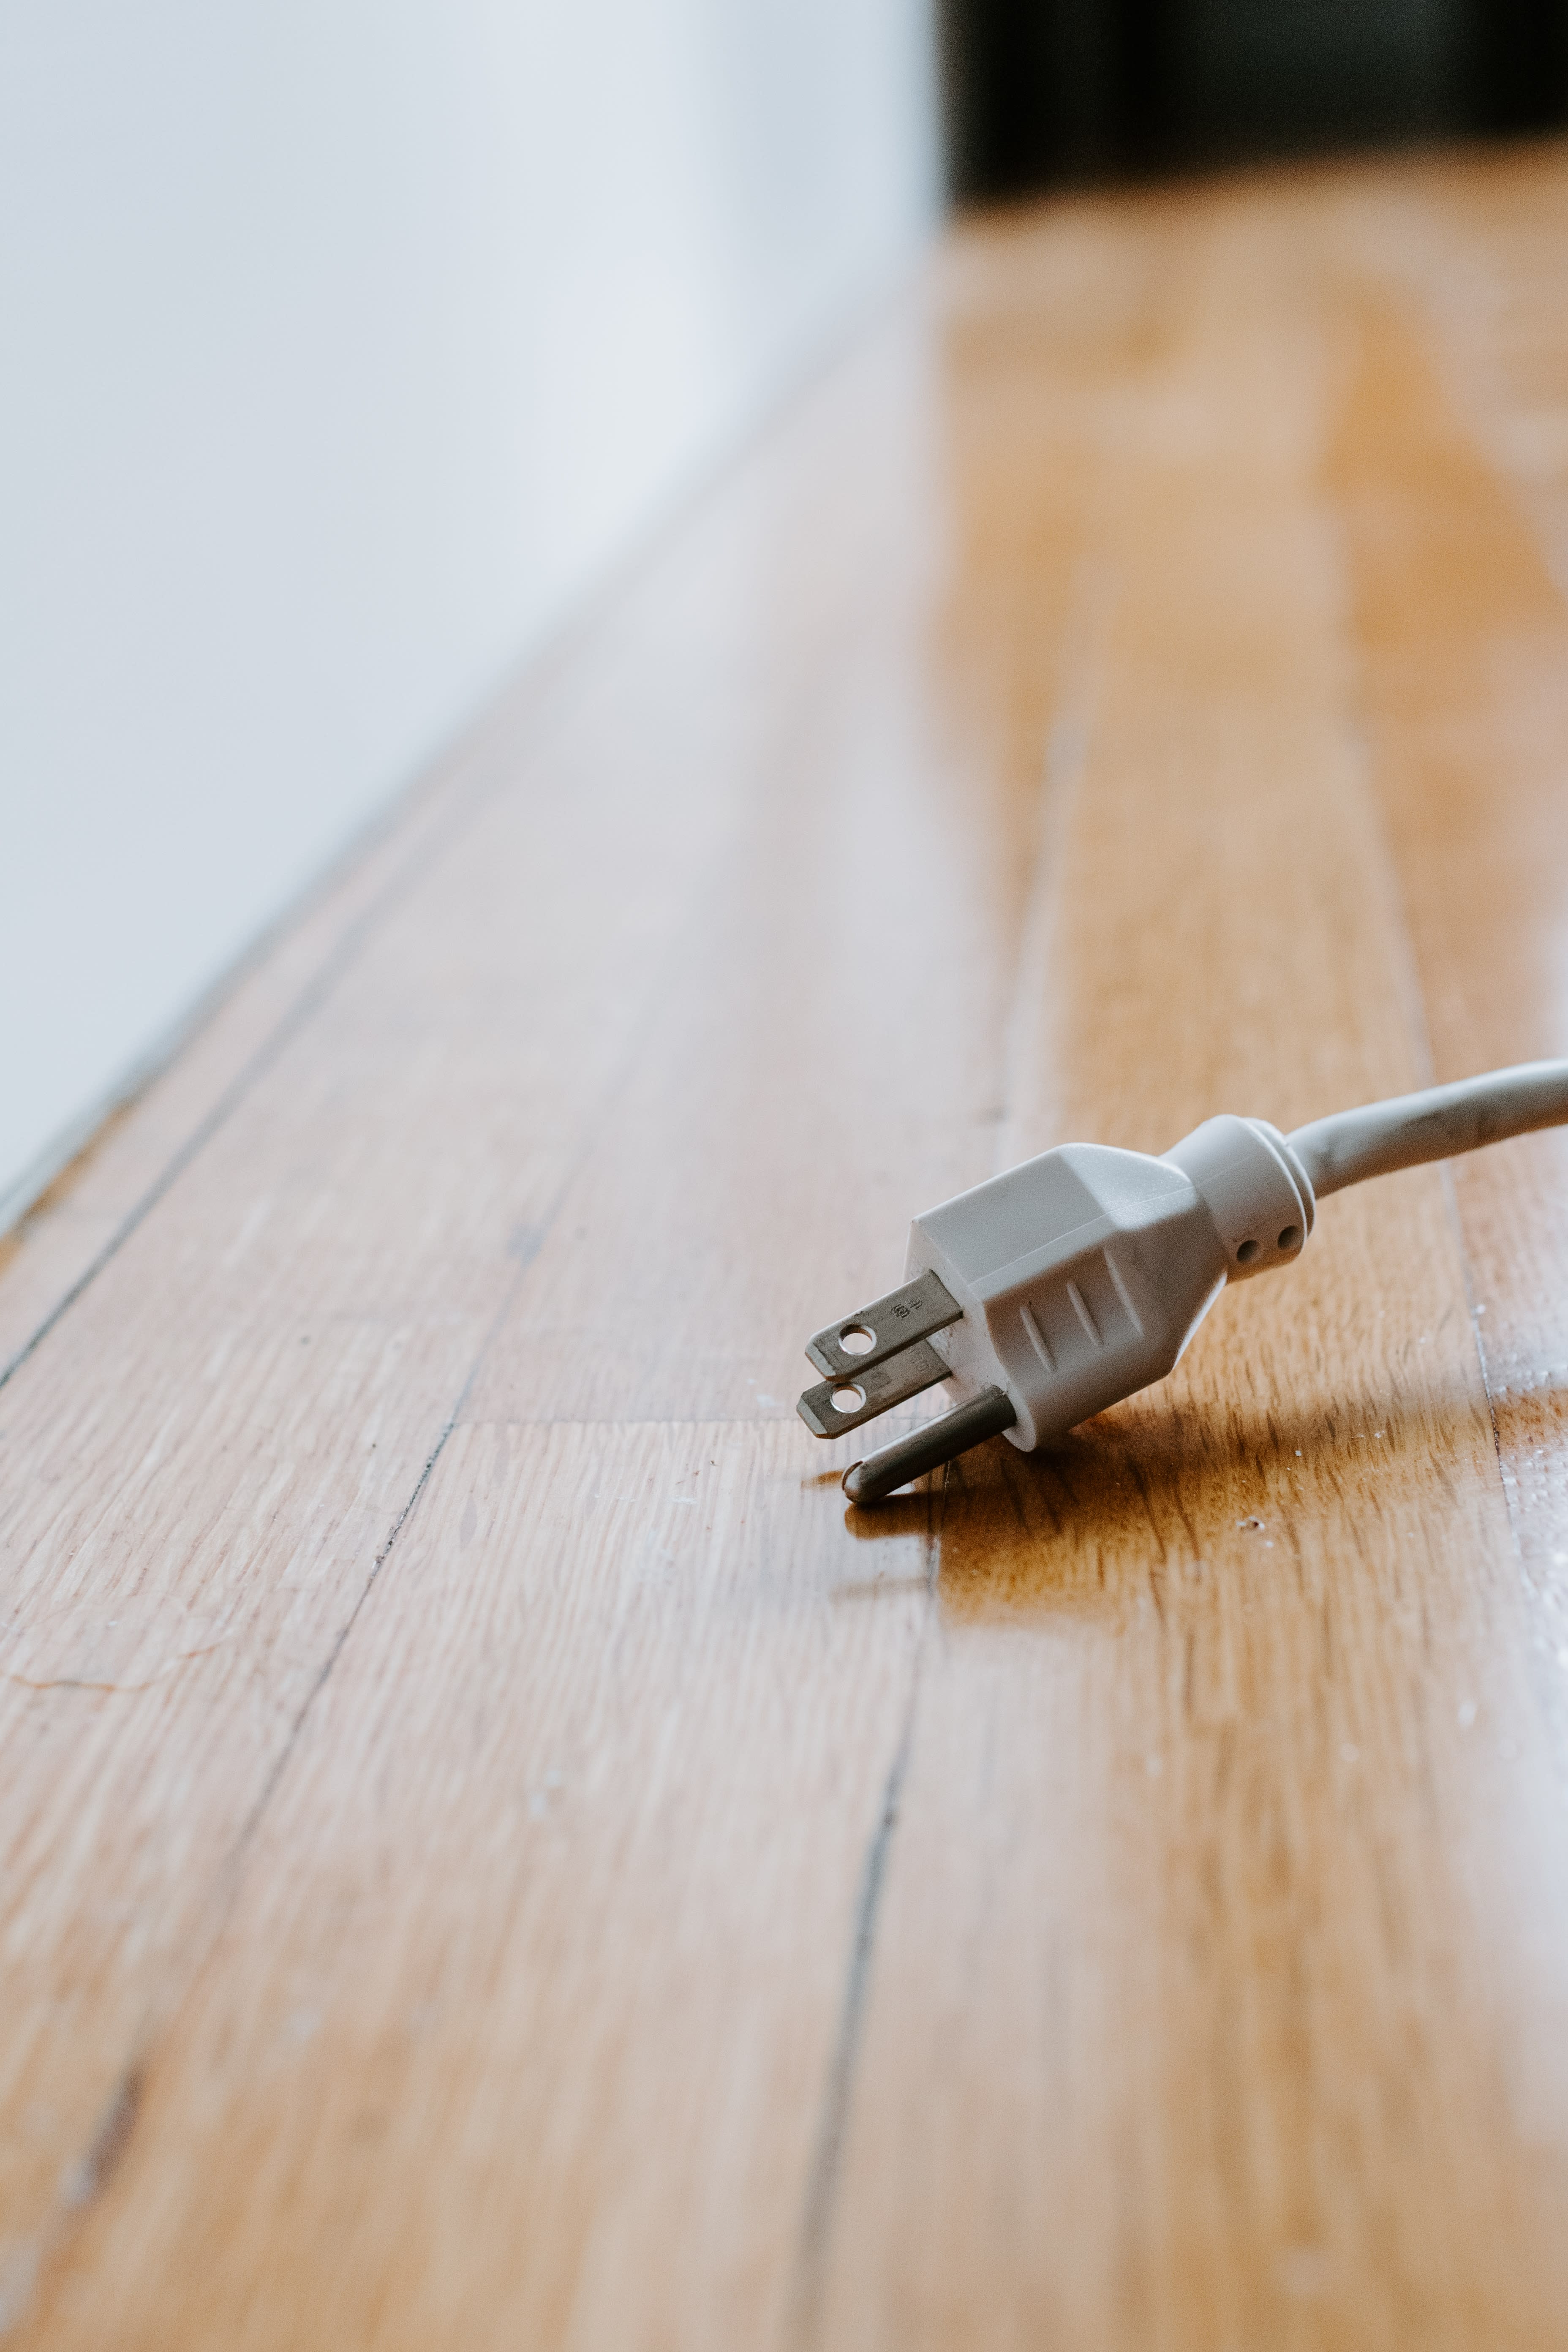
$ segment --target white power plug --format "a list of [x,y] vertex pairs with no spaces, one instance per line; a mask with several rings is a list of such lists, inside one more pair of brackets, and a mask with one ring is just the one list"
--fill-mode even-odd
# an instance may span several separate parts
[[1530,1065],[1320,1120],[1288,1138],[1264,1121],[1225,1116],[1207,1120],[1162,1158],[1097,1145],[1061,1145],[914,1218],[902,1287],[814,1336],[806,1353],[825,1380],[801,1395],[798,1411],[816,1435],[834,1438],[942,1381],[952,1383],[954,1408],[847,1471],[843,1484],[852,1501],[869,1503],[994,1433],[1028,1452],[1171,1371],[1225,1285],[1295,1262],[1313,1228],[1317,1197],[1364,1178],[1568,1120],[1568,1061]]

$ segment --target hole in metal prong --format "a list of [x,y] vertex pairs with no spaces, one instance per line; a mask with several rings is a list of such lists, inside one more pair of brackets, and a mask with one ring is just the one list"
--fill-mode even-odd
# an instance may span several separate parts
[[831,1401],[834,1409],[838,1412],[845,1415],[859,1412],[866,1402],[866,1392],[858,1386],[847,1384],[834,1389]]
[[868,1327],[861,1324],[851,1324],[841,1330],[838,1343],[847,1355],[857,1357],[868,1353],[876,1344],[876,1334]]

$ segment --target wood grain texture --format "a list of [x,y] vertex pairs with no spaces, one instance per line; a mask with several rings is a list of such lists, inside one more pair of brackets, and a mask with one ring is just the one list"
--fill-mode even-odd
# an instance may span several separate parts
[[1484,161],[1326,171],[1067,204],[955,233],[926,272],[282,938],[16,1245],[0,1279],[5,1933],[0,1938],[0,2329],[29,2347],[1568,2347],[1568,1145],[1548,1135],[1329,1201],[1300,1271],[1226,1299],[1172,1381],[1029,1459],[997,1443],[880,1511],[854,1515],[792,1408],[805,1333],[897,1276],[909,1212],[1068,1134],[1157,1150],[1221,1107],[1292,1122],[1437,1076],[1568,1047],[1567,157],[1546,149]]

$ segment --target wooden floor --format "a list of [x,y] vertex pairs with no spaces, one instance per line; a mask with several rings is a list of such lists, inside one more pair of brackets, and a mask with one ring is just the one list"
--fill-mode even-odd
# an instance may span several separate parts
[[1568,1045],[1568,152],[1549,148],[1069,201],[963,231],[245,974],[222,1011],[5,1250],[1,1286],[0,2334],[55,2352],[1490,2352],[1568,2345],[1568,1138],[1543,1136],[1329,1202],[1301,1267],[1223,1300],[1174,1379],[1033,1459],[995,1442],[926,1490],[857,1517],[793,1408],[809,1330],[900,1278],[910,1213],[1067,1136],[1161,1150],[1220,1108],[1294,1123],[1357,1101]]

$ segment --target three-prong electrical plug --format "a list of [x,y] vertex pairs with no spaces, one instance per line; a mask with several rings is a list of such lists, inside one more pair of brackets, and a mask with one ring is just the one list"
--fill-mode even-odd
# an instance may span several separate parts
[[816,1333],[805,1351],[823,1379],[798,1400],[807,1427],[825,1439],[848,1433],[942,1381],[951,1384],[953,1408],[850,1468],[843,1485],[853,1502],[870,1503],[998,1433],[1027,1453],[1171,1371],[1225,1285],[1294,1263],[1313,1229],[1317,1198],[1369,1177],[1568,1120],[1568,1061],[1528,1065],[1324,1118],[1287,1136],[1258,1118],[1211,1118],[1162,1157],[1083,1143],[1059,1146],[914,1218],[902,1287]]
[[813,1337],[805,1352],[826,1379],[799,1398],[799,1413],[817,1436],[833,1437],[862,1425],[941,1381],[952,1383],[954,1409],[850,1469],[844,1488],[855,1502],[870,1502],[995,1433],[1027,1452],[1171,1371],[1227,1279],[1242,1279],[1295,1259],[1311,1228],[1316,1206],[1310,1181],[1282,1135],[1261,1122],[1224,1116],[1208,1121],[1162,1159],[1100,1145],[1067,1145],[1047,1152],[914,1219],[902,1287]]

